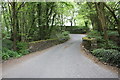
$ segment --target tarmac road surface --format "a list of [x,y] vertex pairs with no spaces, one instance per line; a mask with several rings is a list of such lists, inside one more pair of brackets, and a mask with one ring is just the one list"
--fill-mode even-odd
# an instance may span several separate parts
[[18,59],[8,60],[8,61],[3,63],[3,78],[118,78],[118,74],[111,71],[111,70],[104,68],[97,64],[93,61],[85,56],[83,54],[81,50],[80,44],[82,43],[82,37],[86,36],[85,35],[79,34],[72,34],[70,35],[71,39],[70,40],[62,44],[57,45],[45,50],[36,52],[32,54],[30,54]]

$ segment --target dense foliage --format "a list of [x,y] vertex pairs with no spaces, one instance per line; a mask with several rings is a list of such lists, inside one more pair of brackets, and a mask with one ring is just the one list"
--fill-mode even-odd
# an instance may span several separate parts
[[[113,65],[117,65],[115,66],[120,67],[120,56],[119,58],[120,54],[120,13],[119,15],[120,7],[119,2],[106,2],[108,3],[100,2],[94,2],[92,3],[88,2],[86,3],[82,3],[82,5],[84,5],[82,9],[85,9],[82,12],[85,17],[91,21],[91,25],[92,25],[90,32],[88,32],[86,37],[84,38],[83,39],[83,40],[87,40],[86,48],[89,49],[92,54],[97,57],[101,60],[105,62],[107,62]],[[94,41],[91,40],[96,40],[95,44]],[[88,11],[85,11],[86,10]]]
[[104,61],[111,64],[112,65],[116,65],[114,66],[120,67],[120,63],[119,65],[120,61],[120,52],[116,50],[112,49],[106,49],[100,48],[102,49],[96,49],[92,51],[92,54],[97,57],[102,61]]
[[66,19],[67,21],[67,16],[71,16],[69,15],[73,14],[68,12],[72,9],[74,9],[74,5],[73,7],[72,3],[67,3],[61,2],[63,3],[49,2],[2,2],[1,6],[2,8],[2,12],[1,10],[2,16],[1,14],[2,30],[3,51],[2,49],[3,55],[3,59],[5,60],[10,58],[11,57],[16,57],[28,54],[29,52],[28,47],[28,43],[32,41],[44,40],[57,38],[60,39],[60,43],[61,41],[63,42],[69,39],[69,32],[65,31],[63,24],[64,24],[63,19]]
[[[34,41],[52,39],[58,38],[60,42],[66,41],[69,37],[69,33],[87,33],[87,37],[84,39],[92,40],[92,39],[96,40],[97,47],[96,47],[90,50],[95,56],[99,57],[103,61],[111,63],[115,65],[119,65],[119,64],[115,62],[119,62],[120,40],[120,7],[119,2],[2,2],[2,4],[0,4],[0,6],[2,9],[0,19],[1,17],[2,31],[3,51],[2,59],[6,60],[12,57],[19,57],[23,55],[25,55],[29,53],[28,47],[28,43]],[[109,55],[109,57],[107,56],[105,55]]]

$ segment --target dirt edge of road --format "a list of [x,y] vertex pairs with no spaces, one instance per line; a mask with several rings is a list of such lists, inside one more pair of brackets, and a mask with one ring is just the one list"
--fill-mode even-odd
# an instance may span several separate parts
[[[47,51],[53,47],[55,46],[52,46],[52,47],[39,51],[33,52],[29,54],[23,56],[19,58],[17,58],[13,59],[15,58],[7,60],[3,62],[2,61],[2,66],[4,67],[8,67],[7,66],[9,67],[12,67],[16,65],[14,64],[18,65],[17,64],[24,62],[22,61],[27,61],[28,60],[32,57],[34,57],[43,53]],[[8,65],[6,66],[5,66],[3,65]],[[11,63],[10,65],[8,64]]]

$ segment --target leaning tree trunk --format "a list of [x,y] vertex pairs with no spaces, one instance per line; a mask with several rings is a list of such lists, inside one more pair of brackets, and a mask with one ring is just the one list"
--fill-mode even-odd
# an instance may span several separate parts
[[116,22],[118,28],[117,29],[120,37],[120,21],[115,14],[115,12],[108,6],[104,3],[104,5],[111,13],[111,14],[114,18]]
[[104,35],[104,39],[107,40],[108,40],[107,29],[106,20],[105,19],[104,6],[104,2],[100,2],[96,3],[97,7],[98,17],[100,21]]

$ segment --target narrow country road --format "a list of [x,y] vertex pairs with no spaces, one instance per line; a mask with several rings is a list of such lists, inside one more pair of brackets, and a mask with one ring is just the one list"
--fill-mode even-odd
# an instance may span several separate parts
[[85,56],[84,55],[81,50],[80,44],[82,43],[82,37],[86,36],[84,35],[76,34],[72,34],[70,35],[71,39],[70,40],[64,43],[50,48],[40,52],[36,52],[32,54],[30,54],[18,59],[10,60],[6,62],[3,63],[3,78],[118,78],[118,77],[117,73],[115,73],[110,70],[100,66],[90,59],[89,59]]

